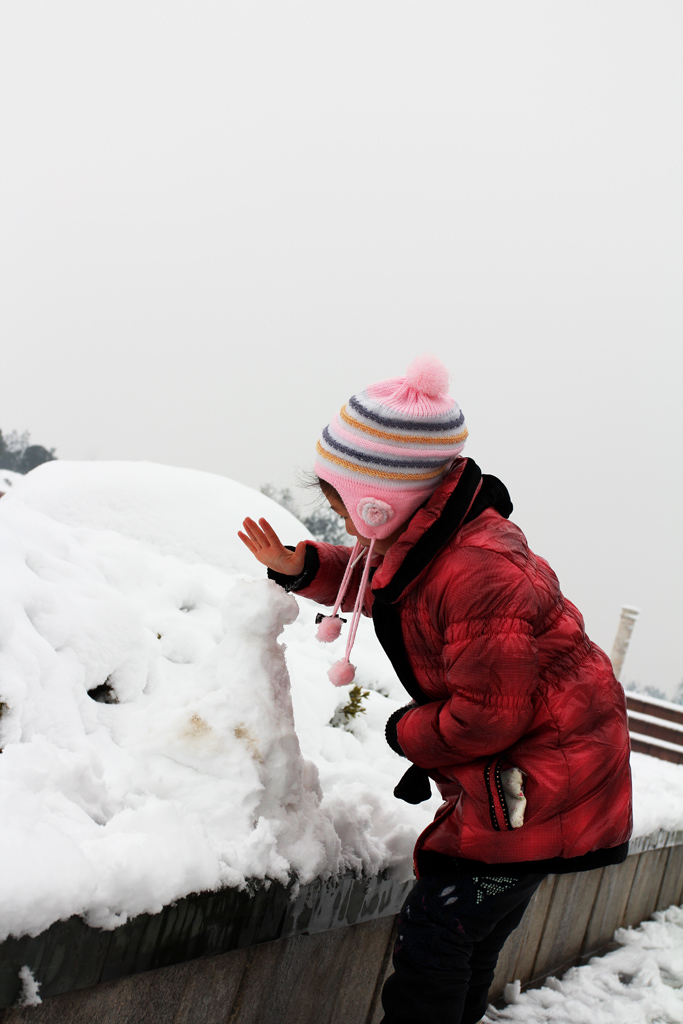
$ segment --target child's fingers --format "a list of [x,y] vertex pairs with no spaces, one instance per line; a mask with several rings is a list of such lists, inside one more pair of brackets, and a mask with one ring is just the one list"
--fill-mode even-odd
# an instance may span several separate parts
[[245,545],[250,551],[251,553],[255,555],[257,550],[249,537],[240,531],[238,531],[238,536]]
[[268,542],[263,532],[255,522],[251,518],[246,518],[243,522],[243,526],[246,533],[257,548],[268,546]]
[[268,542],[271,546],[278,547],[283,547],[278,536],[274,530],[265,518],[260,518],[259,523]]

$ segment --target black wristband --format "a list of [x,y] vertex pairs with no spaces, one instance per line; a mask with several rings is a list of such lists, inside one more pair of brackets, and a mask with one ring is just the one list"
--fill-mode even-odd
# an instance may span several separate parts
[[[272,580],[288,592],[301,590],[312,583],[318,571],[320,564],[318,553],[313,545],[307,543],[303,570],[299,575],[295,576],[279,573],[269,568],[267,572],[268,579]],[[288,550],[294,551],[295,547],[291,545],[284,545]]]

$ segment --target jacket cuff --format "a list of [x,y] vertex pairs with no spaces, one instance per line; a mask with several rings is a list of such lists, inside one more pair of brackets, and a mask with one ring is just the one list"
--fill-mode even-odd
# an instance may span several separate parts
[[386,740],[391,749],[401,756],[406,756],[401,747],[398,740],[397,731],[398,721],[409,711],[416,707],[415,701],[399,709],[392,714],[386,723],[385,732]]
[[[268,579],[272,580],[288,592],[302,590],[313,582],[320,566],[319,556],[316,547],[307,543],[303,571],[297,576],[288,575],[276,572],[269,568],[267,572]],[[291,545],[284,545],[288,550],[294,551],[295,547]]]

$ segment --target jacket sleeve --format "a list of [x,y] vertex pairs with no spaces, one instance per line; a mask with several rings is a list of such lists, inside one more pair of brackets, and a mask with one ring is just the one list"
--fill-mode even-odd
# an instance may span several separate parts
[[[307,545],[306,558],[303,573],[297,577],[288,577],[268,571],[268,576],[287,590],[327,606],[333,606],[337,597],[338,591],[352,551],[351,547],[308,541]],[[362,559],[353,571],[348,590],[342,606],[342,612],[352,611],[354,606],[362,574],[364,562]],[[372,596],[369,586],[365,598],[363,612],[367,615],[371,614]]]
[[502,752],[525,735],[533,716],[533,694],[538,684],[538,657],[533,628],[536,604],[534,590],[524,573],[502,556],[479,548],[458,555],[458,572],[449,573],[446,586],[432,588],[426,596],[430,606],[438,608],[435,625],[445,640],[441,664],[446,699],[425,704],[406,713],[397,724],[397,741],[408,758],[420,767],[445,771],[449,767]]

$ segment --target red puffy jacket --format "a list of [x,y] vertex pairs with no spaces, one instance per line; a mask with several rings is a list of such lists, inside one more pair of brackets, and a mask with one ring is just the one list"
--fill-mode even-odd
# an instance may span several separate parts
[[[376,631],[405,687],[418,704],[398,721],[397,738],[408,760],[428,771],[446,801],[416,844],[416,867],[454,857],[460,870],[491,871],[576,871],[624,860],[632,825],[628,730],[624,693],[605,654],[587,638],[580,612],[563,596],[550,565],[531,552],[520,529],[505,518],[511,509],[506,490],[494,477],[483,477],[473,460],[459,458],[450,474],[376,567],[364,610],[374,618]],[[317,543],[311,546],[304,576],[294,584],[300,594],[332,605],[350,549]],[[500,776],[509,766],[522,770],[527,804],[522,827],[512,828]],[[355,595],[352,587],[344,605],[351,608]]]

